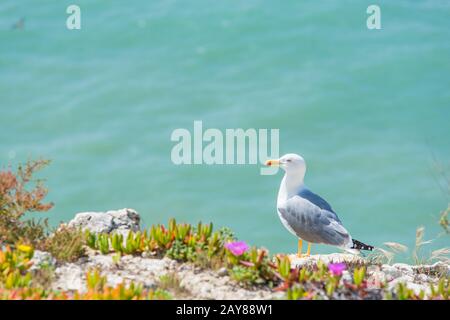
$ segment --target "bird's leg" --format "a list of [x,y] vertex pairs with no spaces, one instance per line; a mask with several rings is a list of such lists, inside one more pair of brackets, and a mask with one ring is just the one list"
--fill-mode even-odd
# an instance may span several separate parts
[[308,243],[308,246],[306,256],[310,256],[311,247],[311,243]]
[[300,257],[302,256],[302,241],[300,238],[298,241],[298,252],[297,256]]

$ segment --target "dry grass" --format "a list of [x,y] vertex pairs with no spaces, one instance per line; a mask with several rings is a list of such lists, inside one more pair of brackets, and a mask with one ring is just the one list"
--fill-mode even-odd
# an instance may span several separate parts
[[[425,234],[425,227],[419,227],[416,231],[415,245],[411,257],[414,264],[419,265],[428,264],[439,261],[446,263],[450,263],[450,248],[448,247],[443,248],[432,251],[428,257],[425,257],[422,250],[425,245],[432,243],[432,240],[424,240]],[[368,257],[368,261],[373,264],[382,263],[392,264],[397,255],[409,251],[408,246],[395,242],[385,242],[384,245],[387,248],[376,248]]]
[[441,212],[440,216],[439,221],[440,226],[444,229],[445,234],[450,235],[450,230],[448,216],[450,212],[450,204],[449,204],[447,209]]
[[171,293],[178,298],[181,298],[186,297],[189,295],[189,291],[181,285],[181,282],[178,276],[175,272],[171,272],[164,275],[160,276],[158,283],[158,287],[159,289],[167,291]]
[[415,245],[412,255],[414,263],[417,265],[426,263],[428,259],[424,258],[421,251],[423,246],[431,243],[433,241],[431,240],[424,240],[425,233],[425,229],[422,225],[421,227],[417,228],[416,232]]
[[84,238],[82,232],[78,230],[65,226],[61,226],[56,231],[41,244],[42,249],[51,253],[53,257],[59,261],[68,262],[75,262],[81,257],[85,255],[84,242]]

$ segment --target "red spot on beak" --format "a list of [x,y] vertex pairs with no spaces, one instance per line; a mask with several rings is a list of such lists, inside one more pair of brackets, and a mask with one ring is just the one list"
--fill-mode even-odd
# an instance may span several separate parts
[[267,160],[265,163],[266,166],[272,166],[273,165],[273,161],[271,160]]

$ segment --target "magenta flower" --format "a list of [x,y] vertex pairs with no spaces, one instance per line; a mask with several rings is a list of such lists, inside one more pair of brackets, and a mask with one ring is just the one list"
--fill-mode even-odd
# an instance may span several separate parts
[[238,256],[239,256],[246,252],[249,248],[249,246],[243,241],[237,241],[235,242],[230,242],[226,244],[225,243],[225,248],[229,250],[233,255]]
[[344,263],[330,263],[328,266],[329,271],[334,275],[337,276],[341,276],[344,270],[346,270],[346,264]]

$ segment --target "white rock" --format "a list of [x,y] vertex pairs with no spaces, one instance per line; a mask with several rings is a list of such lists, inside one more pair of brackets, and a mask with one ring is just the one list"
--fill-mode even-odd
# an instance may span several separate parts
[[36,250],[35,250],[32,258],[30,261],[33,263],[29,271],[33,271],[41,268],[47,266],[53,267],[56,263],[56,261],[52,256],[50,253],[42,251]]
[[227,268],[223,267],[221,268],[217,271],[217,273],[218,275],[224,277],[222,276],[226,276],[228,273],[228,272]]
[[407,283],[413,283],[414,279],[413,277],[408,275],[404,275],[404,276],[399,277],[389,282],[388,283],[388,289],[391,291],[395,289],[399,283],[403,283],[407,285],[409,284]]
[[88,230],[94,233],[110,233],[114,231],[126,234],[129,231],[138,231],[139,229],[140,218],[138,213],[132,209],[121,209],[121,210],[102,212],[85,212],[76,214],[75,218],[71,220],[68,224],[69,227],[79,227],[83,230],[89,229]]
[[115,229],[117,229],[137,231],[140,229],[140,217],[138,213],[134,210],[132,209],[120,209],[122,210],[113,211],[109,211],[105,213],[111,216],[112,216],[114,225],[115,225]]
[[341,280],[343,282],[352,283],[353,281],[352,275],[346,270],[345,269],[342,273]]
[[110,255],[96,255],[92,256],[89,256],[89,263],[91,267],[98,267],[102,269],[107,269],[111,267],[114,263],[113,262],[113,257]]
[[341,253],[332,253],[334,254],[318,255],[312,255],[308,257],[298,257],[294,254],[289,255],[289,260],[290,258],[292,268],[305,266],[315,264],[319,261],[321,261],[326,264],[333,263],[338,263],[342,262],[351,263],[364,263],[364,259],[361,257],[353,254]]
[[236,283],[227,276],[221,277],[217,276],[217,273],[209,270],[204,270],[196,274],[193,266],[185,265],[188,267],[179,267],[177,273],[180,280],[180,286],[188,290],[195,299],[209,299],[224,300],[237,299],[239,300],[270,299],[274,298],[275,293],[268,288],[255,290],[251,290],[239,287]]
[[387,281],[390,281],[394,279],[402,276],[402,271],[392,266],[385,264],[383,265],[382,266],[381,271],[385,273]]
[[414,266],[412,267],[416,272],[420,274],[420,273],[428,275],[433,275],[438,277],[443,276],[450,276],[450,264],[445,263],[445,262],[440,261],[430,265],[424,265]]
[[402,272],[402,274],[413,275],[414,273],[413,269],[410,265],[402,263],[397,263],[392,266]]
[[381,271],[380,267],[377,265],[371,265],[367,266],[367,274],[372,274],[372,273]]
[[368,281],[373,287],[381,287],[379,286],[387,281],[387,277],[385,273],[381,271],[375,271],[369,276]]
[[165,260],[153,259],[139,259],[141,260],[137,262],[140,269],[144,270],[151,273],[156,274],[163,272],[168,268],[169,264]]
[[120,284],[124,282],[124,278],[116,274],[107,274],[107,285],[113,287],[115,287]]
[[423,282],[425,283],[429,282],[429,277],[427,275],[423,274],[418,274],[416,277],[416,281]]
[[77,228],[80,227],[83,230],[89,229],[88,230],[94,233],[108,233],[112,231],[113,225],[113,219],[111,216],[104,213],[94,212],[85,212],[76,214],[75,218],[69,222],[68,226]]
[[83,292],[87,289],[86,288],[84,282],[84,273],[81,267],[72,263],[70,263],[56,269],[55,271],[55,275],[57,279],[53,284],[53,288],[59,290],[77,290]]

